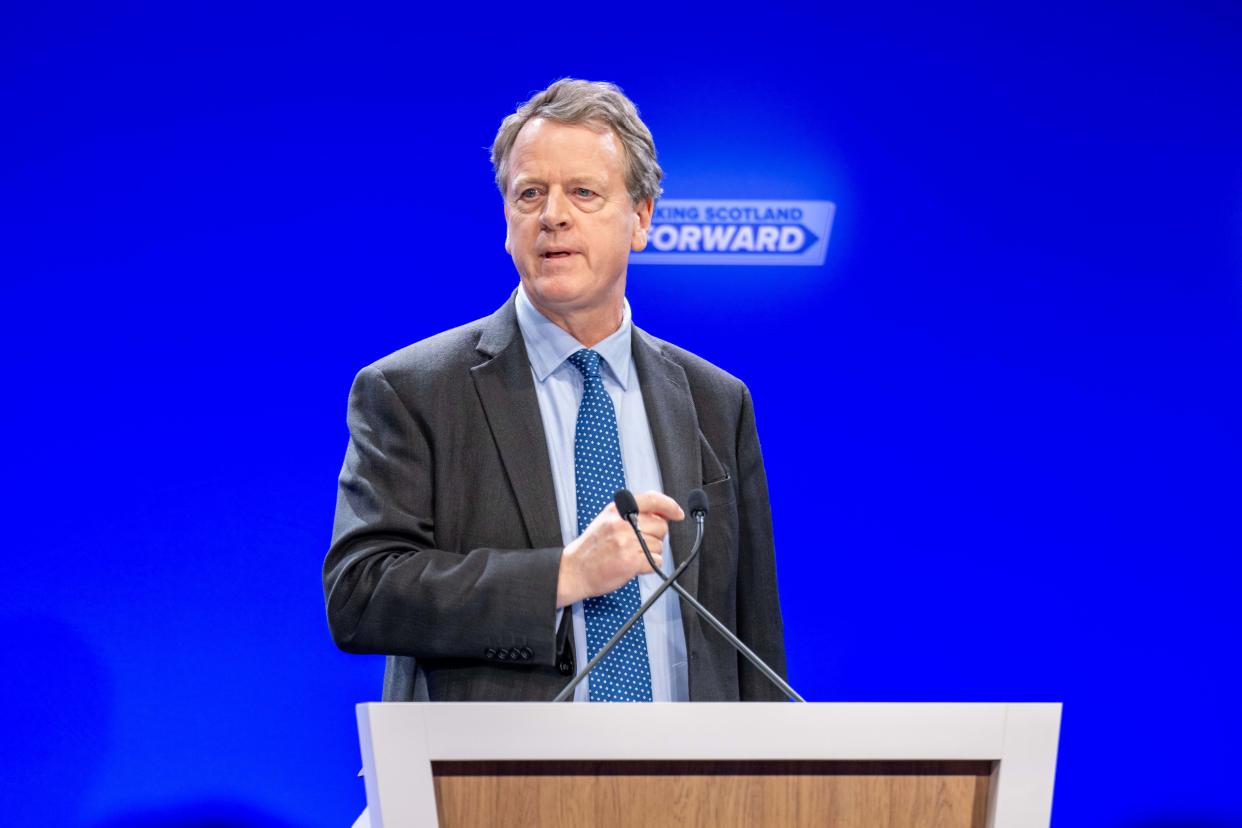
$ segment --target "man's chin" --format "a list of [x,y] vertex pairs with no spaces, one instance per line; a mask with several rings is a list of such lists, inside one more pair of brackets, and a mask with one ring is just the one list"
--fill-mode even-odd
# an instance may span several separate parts
[[568,269],[545,269],[523,280],[528,295],[533,299],[537,297],[546,303],[564,304],[565,303],[574,304],[586,298],[589,293],[589,280],[584,274]]

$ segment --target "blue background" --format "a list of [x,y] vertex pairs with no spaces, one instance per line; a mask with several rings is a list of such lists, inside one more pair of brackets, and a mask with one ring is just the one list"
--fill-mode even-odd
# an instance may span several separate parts
[[353,704],[379,697],[382,659],[337,653],[326,631],[320,578],[345,440],[345,394],[358,368],[412,341],[491,312],[516,284],[486,151],[501,118],[530,93],[562,75],[617,81],[638,103],[660,147],[668,197],[832,199],[839,206],[825,265],[817,268],[631,267],[629,293],[637,324],[721,365],[751,385],[770,477],[792,682],[811,700],[1064,701],[1055,826],[1242,825],[1238,704],[1242,299],[1242,15],[1236,2],[1005,6],[605,6],[316,11],[298,3],[258,7],[39,4],[0,25],[0,274],[3,286],[3,700],[5,822],[60,825],[347,825],[363,805]]

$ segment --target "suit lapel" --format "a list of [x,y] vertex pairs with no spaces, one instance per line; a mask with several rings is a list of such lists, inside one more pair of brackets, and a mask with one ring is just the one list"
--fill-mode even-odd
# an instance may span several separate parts
[[[517,324],[513,297],[488,320],[476,348],[488,359],[470,370],[507,477],[513,489],[530,542],[536,547],[561,546],[562,541],[546,441],[529,361]],[[631,345],[665,492],[685,507],[689,490],[701,486],[702,463],[696,410],[683,369],[664,355],[658,341],[635,326]],[[690,519],[670,524],[670,538],[675,562],[681,562],[691,549],[695,533]],[[682,577],[682,583],[693,595],[697,590],[700,561],[696,560]]]
[[[689,490],[701,486],[701,461],[696,410],[683,369],[664,355],[659,342],[635,326],[632,336],[632,352],[641,385],[643,399],[659,463],[664,492],[685,508]],[[692,521],[688,519],[670,524],[669,533],[674,560],[679,563],[690,552],[695,534]],[[679,581],[692,594],[696,594],[700,560],[696,558]]]
[[486,323],[477,348],[488,359],[470,370],[489,426],[500,454],[503,467],[515,494],[528,537],[533,547],[542,548],[563,545],[546,442],[530,364],[517,323],[513,295]]

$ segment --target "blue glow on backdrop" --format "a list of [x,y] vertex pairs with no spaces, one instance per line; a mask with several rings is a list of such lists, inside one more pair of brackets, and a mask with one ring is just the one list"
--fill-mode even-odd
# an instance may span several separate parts
[[34,5],[0,25],[0,272],[2,276],[5,468],[3,801],[7,825],[348,825],[363,805],[353,704],[379,698],[382,660],[337,653],[326,631],[320,578],[345,440],[345,395],[358,368],[410,342],[493,311],[516,283],[485,148],[514,104],[561,75],[617,81],[639,105],[660,149],[668,198],[832,201],[837,207],[822,267],[633,266],[629,294],[637,324],[719,364],[751,385],[771,484],[792,682],[811,700],[1065,701],[1054,818],[1055,826],[1242,825],[1236,773],[1242,478],[1242,12],[1236,3],[1151,4],[766,7],[309,11],[304,5],[135,7]]

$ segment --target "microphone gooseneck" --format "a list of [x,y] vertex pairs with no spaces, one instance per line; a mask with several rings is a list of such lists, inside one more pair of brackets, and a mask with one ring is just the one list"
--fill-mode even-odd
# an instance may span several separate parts
[[618,512],[631,525],[652,571],[662,579],[662,583],[577,675],[552,701],[564,701],[664,592],[671,588],[692,608],[792,701],[806,702],[792,687],[709,611],[682,587],[677,581],[699,553],[704,536],[708,503],[704,491],[696,488],[690,492],[687,501],[688,511],[696,526],[696,537],[690,553],[670,576],[666,576],[656,564],[638,524],[638,507],[634,495],[627,489],[620,489],[613,498]]
[[[664,580],[661,589],[671,586],[697,613],[715,629],[742,655],[791,700],[801,702],[806,702],[794,689],[730,630],[675,580],[684,568],[684,564],[670,577],[666,577],[656,564],[639,527],[636,510],[624,515],[637,535],[638,540],[652,570]],[[690,491],[687,504],[697,527],[697,536],[695,546],[696,554],[703,536],[707,505],[706,495],[700,488]],[[633,496],[626,492],[632,501]]]
[[[574,690],[617,644],[654,603],[671,587],[677,587],[675,580],[683,573],[698,554],[703,538],[704,531],[703,518],[696,516],[696,537],[690,553],[669,578],[665,578],[659,587],[643,602],[639,608],[552,701],[561,702],[569,698]],[[614,499],[619,511],[636,529],[637,513],[638,509],[633,495],[627,489],[621,489]],[[663,573],[655,567],[654,560],[645,543],[641,545],[651,567],[664,578]],[[632,504],[632,509],[628,510],[621,508]],[[623,504],[622,494],[629,500]]]

